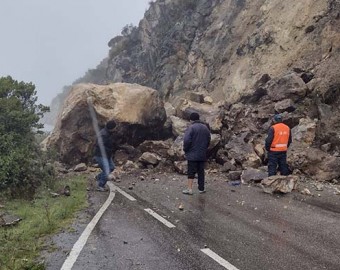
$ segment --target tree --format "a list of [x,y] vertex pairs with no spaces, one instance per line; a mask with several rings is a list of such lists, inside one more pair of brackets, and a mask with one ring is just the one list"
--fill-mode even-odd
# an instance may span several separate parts
[[0,78],[0,189],[9,189],[12,195],[21,193],[23,190],[31,192],[39,185],[44,175],[44,167],[42,163],[40,149],[35,140],[35,134],[41,132],[40,129],[44,126],[38,122],[43,115],[49,108],[40,104],[36,105],[37,99],[35,87],[32,83],[18,82],[9,76]]

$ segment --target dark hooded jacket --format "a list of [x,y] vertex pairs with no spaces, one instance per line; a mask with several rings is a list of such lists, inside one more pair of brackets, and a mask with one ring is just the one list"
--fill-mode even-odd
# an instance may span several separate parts
[[184,150],[187,161],[206,161],[207,157],[207,150],[210,143],[211,137],[210,131],[206,124],[200,121],[194,121],[188,128],[185,133],[184,138],[183,150]]
[[[106,127],[100,130],[100,136],[101,136],[105,152],[107,158],[111,158],[117,147],[113,133],[109,132],[109,131]],[[97,138],[95,149],[95,154],[93,155],[101,157],[102,155],[101,150],[100,152],[99,142]]]

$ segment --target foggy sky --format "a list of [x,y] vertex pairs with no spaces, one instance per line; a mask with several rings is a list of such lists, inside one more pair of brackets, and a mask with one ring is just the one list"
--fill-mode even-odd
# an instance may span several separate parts
[[40,0],[0,0],[0,77],[10,75],[16,80],[35,83],[39,98],[38,102],[49,106],[51,101],[61,90],[64,85],[69,85],[75,80],[84,75],[89,68],[95,68],[108,53],[109,49],[107,43],[113,37],[119,34],[126,24],[138,25],[148,7],[149,0],[60,0],[56,1]]

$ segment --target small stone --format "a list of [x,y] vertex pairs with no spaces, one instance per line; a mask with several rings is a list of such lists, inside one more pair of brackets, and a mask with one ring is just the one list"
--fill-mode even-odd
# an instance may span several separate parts
[[141,181],[144,181],[145,179],[145,177],[141,175],[140,178]]
[[134,186],[137,184],[134,182],[131,184]]
[[124,244],[128,244],[128,242],[127,241],[123,241]]
[[128,189],[131,190],[133,189],[133,186],[129,186]]
[[334,179],[332,180],[332,184],[338,184],[339,183],[338,180]]
[[317,194],[318,197],[321,197],[321,194]]
[[184,208],[183,204],[180,204],[178,208],[179,208],[179,210],[183,211],[184,209]]
[[205,244],[204,247],[205,248],[207,248],[209,246]]
[[306,195],[312,196],[312,193],[308,190],[310,189],[304,188],[301,192],[301,194]]
[[315,185],[316,191],[323,191],[323,185],[319,183]]
[[50,194],[53,198],[58,197],[61,195],[59,193],[51,192],[50,193]]
[[337,188],[335,188],[335,193],[336,195],[340,195],[340,190]]

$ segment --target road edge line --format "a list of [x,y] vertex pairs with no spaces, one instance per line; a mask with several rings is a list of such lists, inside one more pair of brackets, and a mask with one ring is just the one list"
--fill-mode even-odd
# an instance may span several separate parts
[[74,245],[65,261],[64,262],[61,268],[61,270],[71,270],[79,255],[86,243],[91,233],[100,219],[115,197],[114,186],[113,184],[108,182],[107,185],[109,186],[110,190],[109,196],[105,202],[87,226],[77,241]]

